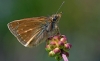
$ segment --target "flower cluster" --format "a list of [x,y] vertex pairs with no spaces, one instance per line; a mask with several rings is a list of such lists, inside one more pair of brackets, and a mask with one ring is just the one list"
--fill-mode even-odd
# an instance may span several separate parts
[[[72,45],[70,43],[69,44],[65,35],[55,35],[57,36],[53,36],[49,38],[48,38],[46,47],[46,51],[50,52],[49,53],[49,56],[54,57],[56,58],[54,59],[58,59],[56,60],[60,61],[63,57],[64,61],[65,61],[65,58],[62,56],[66,56],[66,59],[69,55],[68,51],[69,51]],[[68,61],[67,59],[66,61]]]

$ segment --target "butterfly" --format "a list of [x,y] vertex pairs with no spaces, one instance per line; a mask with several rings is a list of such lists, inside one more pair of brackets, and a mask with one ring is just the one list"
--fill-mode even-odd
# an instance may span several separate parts
[[40,17],[27,18],[13,21],[7,24],[8,27],[11,33],[17,38],[20,43],[26,47],[29,47],[36,46],[47,39],[47,38],[56,34],[59,33],[59,29],[57,25],[58,22],[61,17],[61,13],[57,14],[55,14],[49,17],[42,16]]

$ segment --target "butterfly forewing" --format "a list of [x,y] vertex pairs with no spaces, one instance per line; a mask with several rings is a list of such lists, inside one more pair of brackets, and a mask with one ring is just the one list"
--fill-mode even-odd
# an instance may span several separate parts
[[[49,19],[46,17],[35,17],[33,18],[29,18],[18,20],[13,21],[9,23],[8,22],[8,27],[12,34],[17,38],[19,42],[22,42],[20,43],[27,47],[29,44],[29,46],[33,44],[32,43],[35,43],[32,45],[35,45],[37,43],[36,40],[36,36],[40,37],[40,40],[41,38],[42,40],[42,35],[47,35],[46,34],[46,32],[45,31],[42,32],[45,32],[44,34],[41,34],[41,29],[42,31],[43,29],[44,31],[43,27],[46,23],[46,21]],[[41,36],[39,36],[40,33],[41,35]],[[40,42],[40,41],[39,40],[39,42]]]

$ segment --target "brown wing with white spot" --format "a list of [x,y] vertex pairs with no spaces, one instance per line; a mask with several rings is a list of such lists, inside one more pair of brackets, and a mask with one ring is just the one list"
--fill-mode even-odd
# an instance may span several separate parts
[[32,17],[34,18],[29,18],[18,20],[13,21],[7,24],[9,29],[13,35],[17,38],[20,43],[27,47],[28,47],[31,41],[34,42],[36,42],[32,40],[39,34],[42,29],[42,27],[41,26],[45,24],[46,24],[46,20],[49,18],[45,17]]

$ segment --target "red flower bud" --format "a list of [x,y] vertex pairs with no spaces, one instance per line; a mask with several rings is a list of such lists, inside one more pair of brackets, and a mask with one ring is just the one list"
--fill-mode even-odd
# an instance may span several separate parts
[[54,36],[53,39],[55,40],[59,40],[60,38],[60,36],[58,35],[56,36]]
[[58,44],[60,46],[64,46],[64,42],[63,41],[59,41]]
[[56,53],[60,53],[62,51],[58,48],[55,48],[53,51]]
[[69,49],[73,46],[69,43],[68,43],[64,45],[66,49]]
[[50,45],[56,45],[56,42],[54,41],[50,41]]

